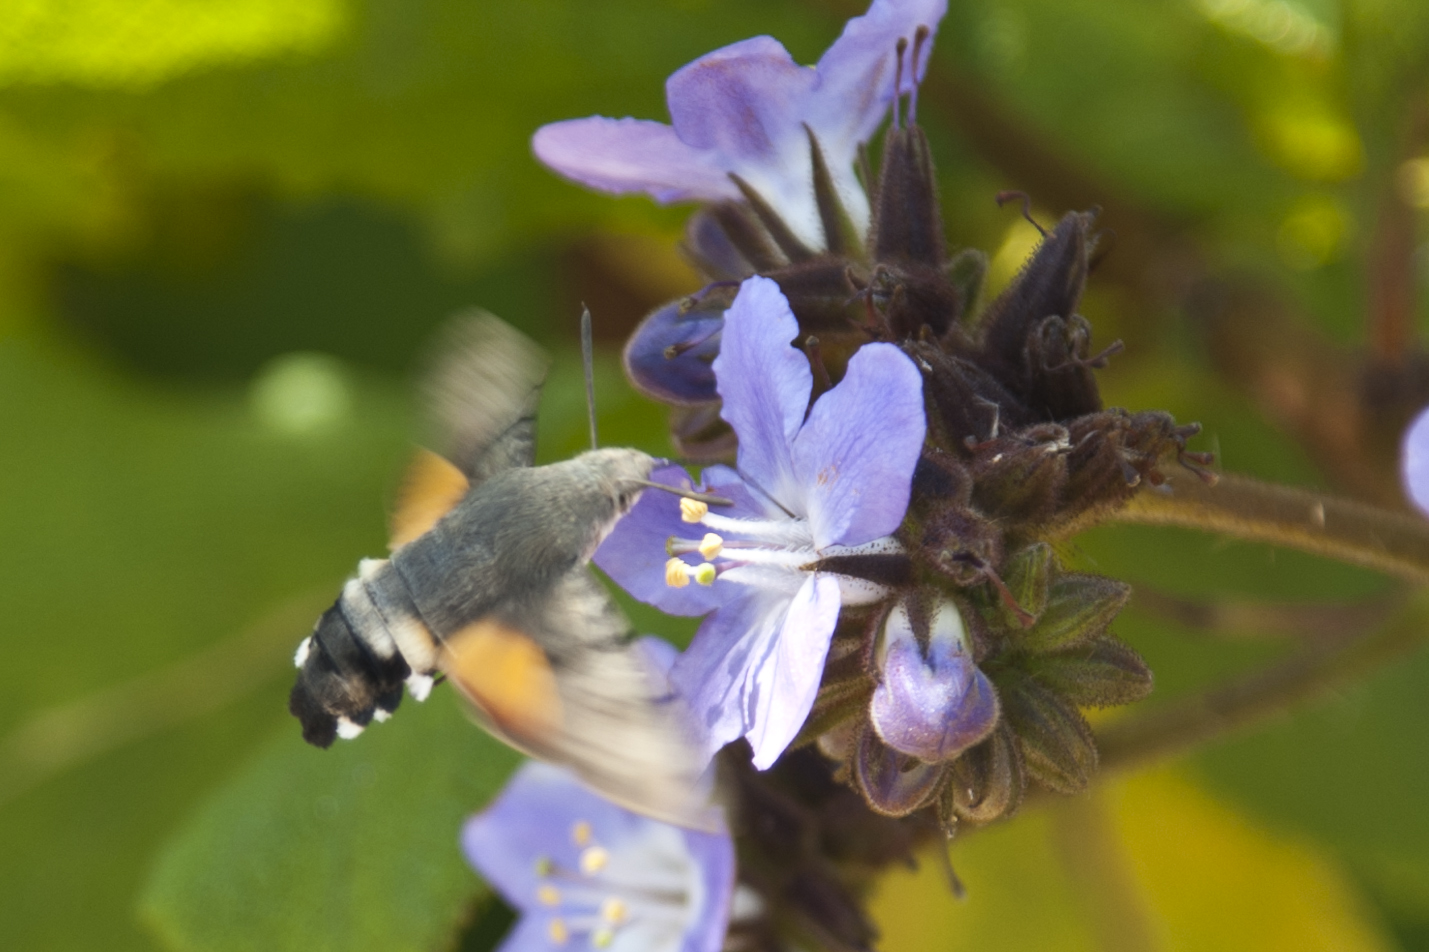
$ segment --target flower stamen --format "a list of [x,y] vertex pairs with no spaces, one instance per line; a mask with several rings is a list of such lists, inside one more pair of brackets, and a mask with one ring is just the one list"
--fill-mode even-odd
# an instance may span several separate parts
[[674,588],[683,588],[689,585],[690,580],[690,566],[680,558],[672,557],[666,562],[665,573],[665,579],[667,586]]
[[587,875],[594,875],[605,867],[609,859],[609,854],[604,848],[597,846],[591,846],[581,853],[579,860],[581,871]]
[[724,539],[719,535],[712,532],[706,534],[699,544],[698,550],[703,558],[707,561],[714,559],[719,555],[724,545]]

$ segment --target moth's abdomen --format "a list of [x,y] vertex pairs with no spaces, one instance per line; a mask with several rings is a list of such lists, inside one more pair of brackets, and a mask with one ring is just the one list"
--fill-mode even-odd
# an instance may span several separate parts
[[359,577],[348,582],[337,602],[321,616],[312,634],[299,645],[295,661],[300,673],[290,695],[289,711],[301,721],[305,741],[326,748],[338,737],[355,738],[372,720],[384,720],[398,707],[405,684],[418,700],[424,700],[431,688],[437,653],[435,641],[415,611],[399,578],[383,560],[367,560],[359,566]]

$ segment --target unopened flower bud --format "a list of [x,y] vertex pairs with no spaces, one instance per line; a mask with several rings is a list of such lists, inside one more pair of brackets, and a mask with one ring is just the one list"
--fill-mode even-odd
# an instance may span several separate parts
[[901,603],[891,611],[884,627],[885,644],[881,667],[882,680],[874,692],[869,711],[872,724],[883,742],[893,749],[931,763],[948,760],[987,737],[998,720],[998,699],[992,684],[973,661],[964,644],[964,626],[955,604],[944,600],[934,610],[926,655],[916,639],[908,612]]

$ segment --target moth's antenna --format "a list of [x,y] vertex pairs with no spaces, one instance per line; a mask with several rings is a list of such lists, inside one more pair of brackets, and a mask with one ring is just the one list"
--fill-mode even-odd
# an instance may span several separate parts
[[590,446],[593,451],[598,448],[596,413],[594,401],[593,362],[593,342],[591,313],[583,302],[583,309],[580,328],[583,366],[585,382],[590,432]]

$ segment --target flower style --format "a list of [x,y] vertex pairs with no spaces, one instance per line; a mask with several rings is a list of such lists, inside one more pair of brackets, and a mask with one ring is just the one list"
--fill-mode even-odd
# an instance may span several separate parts
[[1401,456],[1401,470],[1402,484],[1407,497],[1421,513],[1429,517],[1429,407],[1417,415],[1406,430],[1402,441]]
[[[671,614],[711,614],[671,671],[671,679],[706,734],[709,754],[743,734],[751,743],[756,767],[767,769],[796,736],[813,705],[840,605],[871,602],[887,594],[887,587],[841,570],[902,551],[892,535],[907,511],[912,474],[926,436],[921,376],[908,357],[891,344],[869,343],[855,354],[842,381],[808,408],[814,379],[807,358],[789,345],[799,332],[785,297],[772,280],[756,276],[745,281],[726,315],[721,350],[713,365],[724,416],[739,437],[738,468],[711,467],[702,474],[705,487],[734,502],[720,510],[647,492],[596,552],[595,562],[631,593]],[[666,466],[651,477],[674,485],[689,482],[682,468]],[[698,524],[706,530],[701,539],[686,538]]]
[[731,176],[736,175],[773,207],[799,238],[811,247],[821,247],[823,232],[812,183],[811,135],[817,139],[843,205],[861,235],[869,226],[869,203],[852,170],[858,147],[872,136],[899,90],[912,90],[928,60],[906,57],[900,75],[896,47],[900,38],[912,43],[919,26],[934,32],[946,9],[946,0],[874,0],[866,15],[852,19],[815,67],[798,66],[780,42],[763,35],[719,49],[679,69],[665,85],[672,125],[647,120],[592,117],[543,126],[533,137],[534,154],[552,169],[582,184],[613,193],[646,192],[660,202],[740,200],[743,192]]
[[470,862],[523,916],[502,945],[502,952],[537,952],[579,943],[581,947],[626,952],[718,952],[725,937],[735,885],[734,849],[728,834],[688,830],[635,814],[611,803],[585,788],[566,769],[531,761],[519,769],[500,796],[485,811],[469,820],[462,833],[462,847]]
[[901,602],[893,607],[885,624],[881,665],[882,680],[872,696],[869,716],[874,730],[889,747],[929,763],[950,760],[989,735],[997,723],[999,708],[994,686],[973,661],[965,643],[966,635],[958,608],[950,601],[942,600],[933,611],[926,652],[918,643],[908,611]]

